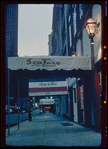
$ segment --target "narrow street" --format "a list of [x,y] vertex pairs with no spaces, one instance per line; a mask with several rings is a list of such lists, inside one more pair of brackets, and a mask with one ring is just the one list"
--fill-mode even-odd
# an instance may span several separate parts
[[75,147],[94,147],[107,148],[107,70],[107,29],[107,1],[98,1],[79,2],[73,1],[69,3],[35,3],[31,1],[26,3],[22,1],[20,3],[17,1],[2,1],[1,5],[2,35],[1,65],[2,69],[1,78],[1,124],[1,147],[18,147],[28,147]]
[[95,131],[95,130],[88,128],[86,128],[71,121],[69,121],[64,118],[48,112],[44,113],[40,115],[38,110],[36,110],[32,112],[32,121],[29,122],[28,120],[20,123],[20,130],[18,130],[18,126],[17,125],[10,128],[10,136],[8,136],[8,129],[6,129],[6,145],[9,146],[100,146],[101,144],[101,133]]

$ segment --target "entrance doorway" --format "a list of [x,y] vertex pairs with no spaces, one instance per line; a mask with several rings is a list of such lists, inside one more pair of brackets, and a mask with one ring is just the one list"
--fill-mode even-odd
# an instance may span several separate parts
[[[85,116],[84,103],[84,90],[83,79],[82,78],[78,78],[77,81],[77,101],[78,105],[77,103],[78,108],[77,106],[78,110],[78,122],[84,125],[85,121]],[[85,100],[87,100],[86,98]]]

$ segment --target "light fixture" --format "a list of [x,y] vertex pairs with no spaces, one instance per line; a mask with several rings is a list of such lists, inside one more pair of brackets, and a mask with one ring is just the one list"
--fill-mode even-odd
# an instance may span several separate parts
[[108,47],[106,46],[102,47],[105,49]]
[[100,22],[96,22],[98,21],[96,20],[95,32],[98,33],[99,33],[100,29]]
[[107,58],[108,57],[104,56],[104,60],[107,60]]
[[96,22],[91,18],[90,17],[87,21],[86,26],[85,27],[87,32],[89,36],[89,38],[96,36],[95,35],[95,30]]
[[104,101],[102,102],[105,104],[108,102]]
[[79,81],[81,79],[79,78],[76,80]]
[[75,57],[76,56],[75,51],[73,51],[72,56],[73,57]]

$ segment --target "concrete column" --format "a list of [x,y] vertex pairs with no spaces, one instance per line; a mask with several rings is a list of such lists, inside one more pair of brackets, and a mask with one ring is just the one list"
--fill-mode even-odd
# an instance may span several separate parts
[[73,121],[74,121],[73,108],[73,88],[71,86],[70,91],[70,120]]
[[84,78],[84,106],[85,120],[85,126],[89,128],[90,128],[92,124],[91,115],[91,104],[90,91],[90,78],[91,77],[87,76],[85,77]]
[[100,93],[101,95],[101,89],[99,83],[100,83],[99,76],[98,72],[96,70],[95,73],[95,92],[94,105],[94,109],[95,123],[95,129],[97,130],[101,129],[101,98]]
[[9,88],[10,84],[10,80],[9,82],[10,78],[10,72],[8,68],[8,134],[10,137],[10,116],[9,112],[10,108],[9,109],[10,101],[10,86]]

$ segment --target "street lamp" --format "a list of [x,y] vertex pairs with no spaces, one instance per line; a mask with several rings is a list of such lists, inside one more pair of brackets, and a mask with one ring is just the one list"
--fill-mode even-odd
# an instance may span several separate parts
[[86,23],[86,26],[85,27],[90,39],[91,39],[91,62],[92,70],[95,70],[95,66],[94,57],[94,42],[93,38],[95,35],[95,28],[97,23],[91,18],[89,18]]
[[86,26],[85,27],[90,39],[91,39],[91,44],[94,44],[93,38],[95,35],[95,30],[96,22],[91,18],[90,17],[87,21]]
[[95,32],[94,34],[95,30],[96,22],[91,18],[90,17],[87,21],[87,22],[85,27],[89,36],[89,38],[94,37],[95,36]]
[[85,27],[90,39],[91,39],[91,62],[92,72],[93,86],[92,85],[93,89],[93,93],[94,101],[96,101],[96,94],[95,79],[95,68],[94,53],[94,40],[93,39],[95,35],[95,31],[96,27],[99,27],[100,23],[97,24],[92,18],[89,18],[86,23],[86,26]]
[[76,57],[76,55],[75,51],[73,51],[72,56],[72,57]]

